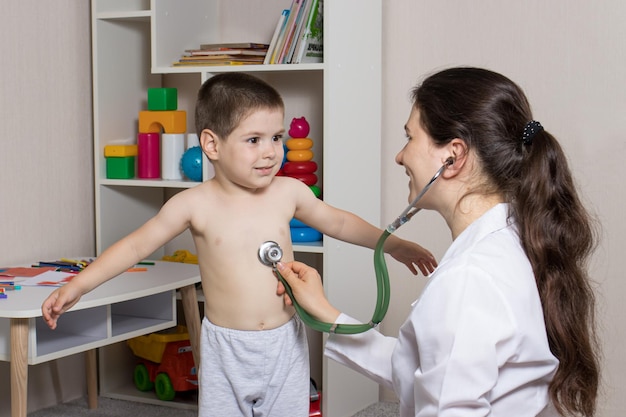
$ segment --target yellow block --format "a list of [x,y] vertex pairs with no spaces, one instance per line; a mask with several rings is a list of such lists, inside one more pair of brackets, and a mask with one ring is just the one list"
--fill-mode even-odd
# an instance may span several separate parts
[[173,110],[171,111],[139,111],[139,133],[160,133],[162,128],[164,133],[186,133],[186,112],[181,110]]
[[120,157],[137,156],[137,145],[106,145],[104,148],[104,157]]

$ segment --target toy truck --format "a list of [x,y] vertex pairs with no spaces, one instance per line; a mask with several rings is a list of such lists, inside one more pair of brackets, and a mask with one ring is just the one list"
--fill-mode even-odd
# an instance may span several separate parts
[[140,360],[133,371],[134,385],[141,391],[155,390],[157,398],[164,401],[169,401],[173,400],[177,392],[197,390],[198,386],[198,379],[188,332],[185,326],[177,326],[175,329],[132,338],[127,342],[133,353]]

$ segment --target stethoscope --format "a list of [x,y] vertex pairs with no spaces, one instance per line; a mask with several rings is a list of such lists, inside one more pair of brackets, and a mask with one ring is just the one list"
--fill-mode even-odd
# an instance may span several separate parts
[[299,305],[289,285],[277,269],[276,264],[282,259],[283,251],[275,241],[267,241],[262,244],[258,251],[259,260],[265,265],[272,267],[274,273],[282,283],[293,304],[296,311],[304,323],[313,329],[321,332],[341,334],[355,334],[364,332],[377,326],[383,319],[388,309],[390,297],[390,288],[388,272],[383,247],[387,238],[402,225],[410,220],[420,209],[416,207],[418,202],[447,167],[453,164],[454,159],[449,157],[420,192],[407,207],[384,231],[377,242],[374,252],[374,265],[377,284],[377,303],[371,321],[366,324],[342,324],[322,322],[314,318]]

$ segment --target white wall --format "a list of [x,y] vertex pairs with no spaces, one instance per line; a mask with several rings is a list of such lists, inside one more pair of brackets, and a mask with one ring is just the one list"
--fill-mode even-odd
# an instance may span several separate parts
[[[0,266],[8,266],[40,260],[48,260],[66,256],[87,256],[95,251],[94,245],[90,59],[90,15],[88,1],[60,0],[45,2],[34,0],[3,0],[0,16],[0,143]],[[83,354],[65,359],[31,367],[29,371],[29,412],[57,402],[80,397],[85,390]],[[10,415],[9,363],[0,362],[0,416]]]
[[[407,181],[404,171],[394,164],[393,158],[404,143],[403,127],[409,112],[408,90],[425,74],[447,66],[470,65],[486,67],[506,74],[524,88],[533,107],[535,118],[560,139],[589,208],[597,215],[602,227],[601,243],[593,261],[592,274],[598,284],[600,333],[604,351],[603,376],[603,397],[599,403],[599,416],[626,416],[626,357],[623,346],[626,342],[624,297],[626,283],[621,262],[626,246],[626,227],[623,219],[626,194],[621,167],[626,144],[626,130],[623,126],[626,112],[626,2],[615,0],[592,2],[581,0],[483,0],[403,0],[384,2],[384,63],[383,112],[383,219],[393,220],[407,204]],[[392,304],[383,329],[389,334],[396,334],[423,282],[408,275],[402,267],[389,264],[392,281]],[[422,212],[398,232],[404,237],[416,239],[441,257],[451,240],[446,227],[434,214]]]
[[[393,158],[404,143],[403,127],[409,112],[408,91],[424,74],[449,65],[477,65],[500,71],[515,80],[526,90],[537,118],[561,140],[586,200],[603,225],[601,246],[594,260],[594,275],[599,285],[601,335],[604,348],[604,391],[599,417],[625,416],[626,356],[621,354],[625,340],[623,297],[626,287],[619,261],[626,246],[626,227],[621,220],[626,195],[619,168],[626,141],[621,123],[626,113],[626,83],[624,77],[626,62],[626,1],[589,2],[582,0],[483,0],[384,0],[384,17],[383,188],[382,203],[384,224],[396,217],[406,204],[407,181],[402,169],[393,164]],[[46,3],[36,0],[5,0],[0,18],[0,49],[3,58],[0,67],[0,214],[0,266],[40,259],[94,253],[91,133],[90,50],[89,6],[87,1],[61,0]],[[84,394],[82,355],[29,368],[29,411]],[[389,262],[392,285],[392,305],[383,327],[387,333],[395,335],[424,279],[409,277],[404,268]],[[435,215],[422,212],[398,233],[406,238],[416,238],[440,257],[451,240],[445,227]],[[8,406],[8,363],[0,364],[0,402]],[[9,416],[9,406],[0,408],[0,417]]]

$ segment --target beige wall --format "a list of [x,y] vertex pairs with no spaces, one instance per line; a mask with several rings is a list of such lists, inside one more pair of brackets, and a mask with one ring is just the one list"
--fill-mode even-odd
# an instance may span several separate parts
[[[0,266],[8,266],[36,260],[47,260],[65,256],[87,256],[94,252],[92,151],[91,140],[90,24],[89,5],[87,1],[61,0],[46,2],[35,0],[4,0],[0,14],[0,118]],[[29,411],[83,395],[85,385],[82,354],[63,360],[31,367],[29,377]],[[0,416],[9,416],[9,364],[0,361]]]
[[[626,83],[623,78],[626,61],[626,1],[589,2],[581,0],[504,0],[392,0],[384,2],[384,11],[383,194],[383,223],[389,223],[406,205],[407,181],[402,170],[393,163],[393,158],[404,142],[403,126],[409,111],[408,90],[425,72],[452,65],[478,65],[505,73],[525,88],[538,119],[562,141],[586,201],[602,223],[602,242],[593,264],[599,290],[601,333],[604,349],[604,395],[599,416],[624,416],[626,409],[626,361],[621,349],[626,341],[623,319],[626,314],[622,295],[626,289],[619,260],[626,246],[626,230],[622,219],[626,188],[620,176],[621,154],[626,145],[622,122],[626,109]],[[33,0],[6,0],[0,18],[0,48],[3,58],[0,67],[0,145],[0,214],[0,266],[39,259],[92,253],[94,249],[91,137],[89,10],[87,1],[63,0],[44,2]],[[30,368],[29,410],[78,397],[84,393],[82,355]],[[392,304],[383,329],[393,335],[404,318],[424,279],[410,277],[402,267],[389,263],[393,281]],[[441,257],[450,240],[445,226],[433,213],[422,213],[398,232],[404,237],[415,238]],[[0,362],[0,387],[8,381],[8,364]],[[0,403],[9,404],[8,389],[0,389]],[[8,407],[2,407],[0,417],[8,416]]]
[[[598,283],[600,331],[604,348],[604,395],[600,403],[600,416],[626,416],[626,357],[623,346],[626,342],[624,297],[626,282],[621,262],[626,246],[626,227],[623,220],[626,197],[626,187],[623,181],[622,154],[626,149],[626,130],[623,126],[626,112],[626,2],[615,0],[592,2],[581,0],[483,0],[393,0],[384,2],[384,26],[383,148],[383,219],[386,224],[400,213],[406,204],[407,182],[404,171],[394,164],[393,158],[404,142],[403,127],[409,112],[408,91],[422,75],[439,68],[455,65],[471,65],[487,67],[506,74],[526,90],[536,118],[561,140],[585,199],[602,224],[602,239],[593,263],[593,274]],[[385,323],[385,332],[394,334],[406,315],[423,279],[410,277],[401,266],[393,265],[392,305]],[[421,213],[399,233],[408,238],[415,238],[441,256],[450,242],[449,234],[444,224],[433,213]]]

